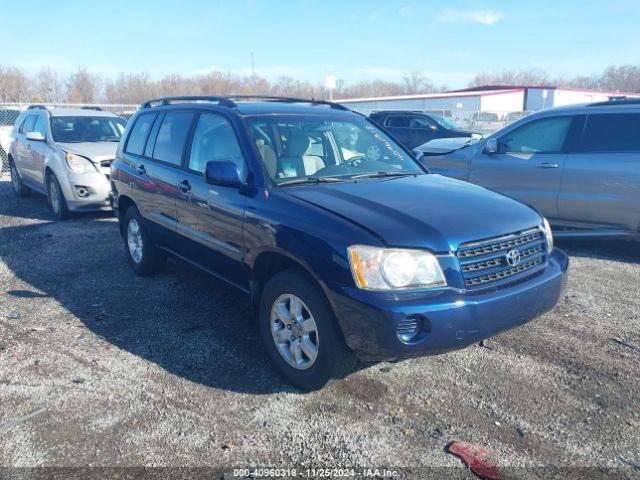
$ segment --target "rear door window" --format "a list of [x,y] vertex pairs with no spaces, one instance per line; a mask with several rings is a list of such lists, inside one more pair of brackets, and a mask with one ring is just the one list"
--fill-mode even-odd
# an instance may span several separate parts
[[581,151],[586,152],[640,152],[640,114],[636,113],[617,113],[615,114],[592,114],[588,115],[582,139]]
[[535,120],[524,125],[506,134],[499,139],[501,153],[562,153],[572,119],[572,117],[555,117]]
[[153,152],[152,158],[157,160],[175,165],[181,164],[185,145],[194,116],[193,112],[167,112],[164,117],[158,131]]
[[156,114],[142,114],[136,120],[136,122],[132,128],[127,143],[125,151],[135,155],[142,155],[144,150],[146,140],[150,131],[156,116]]

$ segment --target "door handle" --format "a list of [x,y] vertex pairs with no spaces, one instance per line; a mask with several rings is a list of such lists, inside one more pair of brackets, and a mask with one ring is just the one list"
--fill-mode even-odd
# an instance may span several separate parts
[[178,185],[182,193],[186,193],[190,192],[191,188],[191,187],[188,180],[184,179],[186,180],[181,181]]
[[144,166],[142,165],[141,165],[137,168],[137,172],[141,175],[146,175],[146,170]]
[[556,163],[549,163],[546,162],[542,163],[535,165],[540,168],[558,168],[559,165]]

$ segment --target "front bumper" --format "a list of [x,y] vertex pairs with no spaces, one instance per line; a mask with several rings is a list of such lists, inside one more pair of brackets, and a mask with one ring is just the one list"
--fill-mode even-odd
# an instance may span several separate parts
[[[340,325],[348,345],[362,360],[387,360],[435,354],[462,348],[503,331],[519,326],[552,309],[562,296],[567,280],[568,256],[556,248],[551,254],[546,268],[521,282],[481,292],[468,292],[450,289],[412,294],[371,292],[354,288],[331,292],[331,299]],[[410,316],[417,316],[421,318],[425,327],[415,340],[407,343],[400,341],[396,334],[398,323]]]
[[105,174],[97,172],[95,173],[77,174],[71,173],[62,178],[58,177],[69,209],[73,211],[92,211],[107,210],[111,209],[111,205],[109,195],[111,188],[109,179]]

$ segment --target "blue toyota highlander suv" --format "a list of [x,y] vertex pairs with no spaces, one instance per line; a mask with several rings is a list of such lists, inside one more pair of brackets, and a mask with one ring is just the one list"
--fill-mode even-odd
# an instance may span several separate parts
[[532,319],[555,306],[565,286],[568,258],[555,248],[547,221],[534,209],[478,186],[428,173],[408,152],[374,122],[333,102],[267,97],[175,97],[149,101],[130,119],[111,169],[112,200],[119,216],[127,258],[135,273],[145,275],[159,272],[168,253],[180,258],[241,289],[250,296],[266,352],[281,374],[302,389],[316,389],[354,369],[358,358],[366,360],[400,359],[443,352],[463,347]]

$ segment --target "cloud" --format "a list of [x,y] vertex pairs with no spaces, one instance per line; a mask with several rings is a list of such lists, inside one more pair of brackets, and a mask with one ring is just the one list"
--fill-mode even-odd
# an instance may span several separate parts
[[408,16],[412,15],[414,11],[413,7],[409,6],[404,6],[399,9],[398,14],[401,16]]
[[493,26],[504,17],[503,13],[493,10],[463,10],[445,9],[440,12],[438,19],[439,21],[445,23],[477,23],[489,26]]

